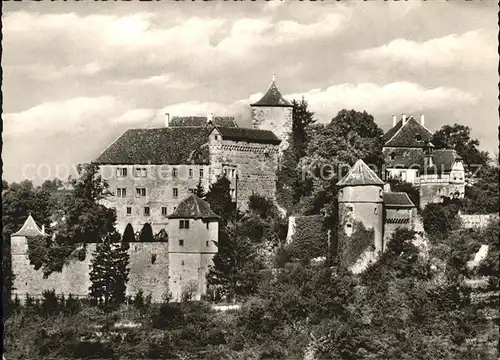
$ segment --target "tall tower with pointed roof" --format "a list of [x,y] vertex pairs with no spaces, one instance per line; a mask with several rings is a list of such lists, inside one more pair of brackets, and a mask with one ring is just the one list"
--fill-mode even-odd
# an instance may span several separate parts
[[374,231],[374,244],[375,252],[379,252],[383,251],[383,231],[384,227],[383,216],[383,188],[384,184],[374,171],[369,168],[362,160],[358,160],[346,175],[336,184],[340,188],[338,193],[339,211],[339,232],[344,232],[347,237],[351,237],[356,223],[360,221],[367,229],[372,228]]
[[268,90],[260,100],[250,105],[252,109],[252,127],[256,129],[270,130],[274,132],[278,137],[282,141],[280,145],[280,153],[288,147],[288,137],[292,130],[292,123],[293,105],[283,97],[279,90],[275,80],[275,76],[273,74],[273,79]]

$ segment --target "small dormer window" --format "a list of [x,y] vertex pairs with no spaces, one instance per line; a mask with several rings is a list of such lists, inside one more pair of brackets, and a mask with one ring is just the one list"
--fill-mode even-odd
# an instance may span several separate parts
[[394,152],[390,154],[390,160],[395,160],[396,155]]
[[422,137],[421,134],[417,134],[415,137],[416,140],[418,141],[422,141]]

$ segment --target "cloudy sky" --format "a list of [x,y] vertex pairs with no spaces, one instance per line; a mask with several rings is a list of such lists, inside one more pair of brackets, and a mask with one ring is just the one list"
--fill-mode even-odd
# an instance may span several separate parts
[[495,1],[403,2],[345,2],[301,3],[296,1],[246,2],[164,2],[155,3],[129,2],[29,2],[3,4],[3,145],[4,177],[11,182],[38,176],[35,180],[56,174],[64,177],[67,166],[95,159],[106,146],[128,128],[162,126],[163,120],[155,114],[168,112],[172,115],[204,115],[209,111],[219,115],[235,115],[241,125],[248,124],[249,105],[266,91],[274,71],[280,91],[289,99],[305,96],[320,122],[328,122],[343,108],[369,111],[385,131],[390,127],[392,114],[426,114],[426,125],[433,131],[445,124],[458,122],[472,127],[474,136],[480,139],[482,147],[493,153],[497,151],[498,101],[497,6]]

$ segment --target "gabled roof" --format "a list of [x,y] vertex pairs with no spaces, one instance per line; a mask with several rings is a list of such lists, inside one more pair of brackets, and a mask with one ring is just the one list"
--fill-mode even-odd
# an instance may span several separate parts
[[[167,164],[171,165],[188,164],[209,164],[208,136],[215,128],[210,126],[196,127],[189,127],[177,127],[146,129],[131,129],[126,131],[99,156],[96,161],[99,164],[117,165],[152,164]],[[278,144],[281,142],[272,131],[231,127],[216,127],[224,139],[254,143]]]
[[[187,117],[173,116],[169,123],[170,128],[171,127],[199,126],[207,126],[207,116],[185,116]],[[225,116],[227,117],[218,116],[214,116],[212,122],[212,126],[233,127],[238,127],[233,117]]]
[[375,172],[368,167],[364,161],[360,159],[354,165],[349,171],[337,184],[337,186],[349,186],[372,185],[384,185],[383,181],[379,178]]
[[293,107],[293,105],[287,100],[283,98],[277,86],[275,80],[274,82],[274,78],[269,88],[262,98],[251,106],[260,106],[281,107]]
[[31,215],[30,213],[28,217],[26,220],[20,230],[13,234],[12,236],[23,236],[27,237],[34,236],[43,236],[44,234],[42,231],[38,226]]
[[178,218],[193,219],[201,219],[206,220],[213,219],[217,219],[220,217],[212,211],[209,204],[192,193],[191,195],[186,198],[179,203],[176,210],[167,218],[174,219]]
[[384,205],[387,207],[398,208],[410,208],[415,207],[415,206],[411,200],[405,192],[387,192],[383,194]]
[[410,116],[403,125],[402,119],[397,122],[395,126],[385,133],[383,137],[385,147],[408,147],[423,148],[428,147],[433,134],[423,125],[411,116]]
[[124,133],[113,143],[97,158],[96,162],[100,164],[169,164],[173,165],[184,164],[208,164],[209,160],[207,142],[211,127],[176,127],[174,128],[134,129],[128,130]]
[[423,164],[425,156],[425,151],[421,148],[384,148],[383,153],[385,161],[385,166],[388,168],[410,168],[418,169]]
[[281,141],[272,131],[266,130],[246,128],[237,128],[215,127],[220,133],[223,139],[223,140],[242,141],[254,143],[259,143],[279,145]]

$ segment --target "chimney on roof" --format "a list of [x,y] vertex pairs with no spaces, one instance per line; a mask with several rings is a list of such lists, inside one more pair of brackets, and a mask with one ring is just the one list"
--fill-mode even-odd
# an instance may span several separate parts
[[395,127],[397,123],[397,116],[395,115],[392,116],[393,123],[393,127]]
[[407,119],[406,113],[405,115],[403,112],[402,117],[402,124],[404,125],[406,123]]
[[45,234],[45,226],[43,223],[41,229],[42,234],[46,235]]
[[213,122],[213,118],[214,114],[210,112],[207,115],[207,125],[211,125]]
[[169,113],[165,113],[165,127],[167,127],[168,129],[170,120],[170,115]]
[[420,117],[420,121],[422,126],[425,126],[425,119],[424,114],[421,114]]

